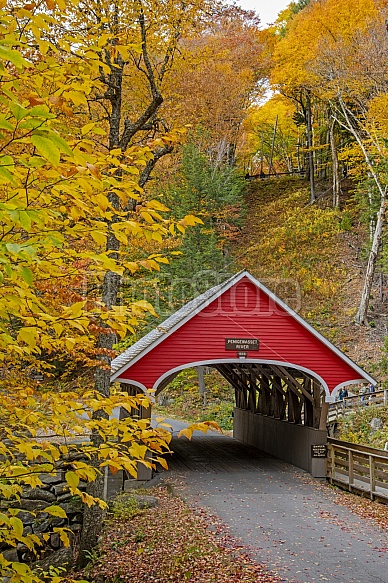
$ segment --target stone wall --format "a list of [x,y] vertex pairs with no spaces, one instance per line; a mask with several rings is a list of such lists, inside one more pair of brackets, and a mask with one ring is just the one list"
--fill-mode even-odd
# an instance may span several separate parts
[[[65,470],[59,469],[55,475],[45,474],[39,475],[44,485],[38,488],[25,488],[19,501],[0,500],[0,512],[10,508],[18,508],[22,510],[16,515],[24,524],[24,534],[36,534],[42,541],[44,533],[50,533],[43,546],[37,548],[38,556],[32,554],[26,546],[20,543],[16,548],[6,548],[2,551],[5,558],[10,561],[30,563],[39,559],[39,566],[43,569],[51,565],[56,566],[63,566],[64,562],[70,566],[73,559],[72,549],[66,549],[63,544],[58,533],[52,530],[57,527],[68,527],[75,533],[69,536],[73,546],[82,528],[83,510],[83,505],[79,497],[71,494],[65,479]],[[66,519],[52,516],[44,511],[45,507],[58,505],[68,514]],[[86,489],[86,483],[79,482],[80,491]]]

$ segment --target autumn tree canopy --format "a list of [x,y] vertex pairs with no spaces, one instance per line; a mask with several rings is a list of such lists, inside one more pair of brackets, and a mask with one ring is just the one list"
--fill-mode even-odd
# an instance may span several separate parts
[[179,55],[176,66],[169,76],[167,91],[166,107],[172,121],[175,125],[183,123],[202,128],[200,143],[202,151],[207,150],[214,164],[235,162],[235,152],[241,130],[241,125],[250,102],[262,94],[265,75],[268,69],[268,52],[259,27],[259,18],[253,13],[234,6],[219,8],[199,33],[182,36],[179,46]]

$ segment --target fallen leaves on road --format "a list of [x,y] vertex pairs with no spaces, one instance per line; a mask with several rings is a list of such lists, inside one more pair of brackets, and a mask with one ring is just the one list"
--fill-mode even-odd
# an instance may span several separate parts
[[303,483],[312,485],[317,489],[324,493],[325,491],[334,496],[335,503],[345,506],[352,512],[363,518],[369,519],[375,522],[375,524],[384,530],[388,532],[388,504],[374,500],[373,501],[366,497],[361,496],[355,493],[348,492],[323,480],[319,481],[305,473],[302,479]]
[[380,526],[384,530],[388,531],[388,505],[364,498],[351,493],[341,491],[341,492],[337,494],[336,502],[347,507],[353,512],[363,518],[367,518],[372,520]]
[[266,572],[263,566],[254,563],[244,551],[242,547],[235,544],[230,536],[220,534],[220,526],[217,522],[208,524],[212,519],[209,515],[197,513],[190,508],[165,485],[146,492],[158,498],[158,506],[148,509],[128,520],[118,518],[110,520],[99,546],[97,559],[86,574],[90,580],[108,583],[115,581],[129,583],[280,583],[278,578]]

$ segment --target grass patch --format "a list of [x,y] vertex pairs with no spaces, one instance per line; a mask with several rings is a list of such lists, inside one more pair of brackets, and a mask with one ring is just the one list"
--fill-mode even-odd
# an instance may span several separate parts
[[131,520],[133,517],[142,512],[142,511],[139,507],[138,501],[132,496],[128,495],[120,495],[116,497],[111,505],[110,514],[113,520]]

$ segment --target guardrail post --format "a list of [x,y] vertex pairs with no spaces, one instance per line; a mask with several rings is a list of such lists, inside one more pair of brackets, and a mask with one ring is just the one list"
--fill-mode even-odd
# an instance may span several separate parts
[[369,457],[369,463],[370,483],[370,497],[372,501],[374,498],[374,494],[376,485],[375,484],[376,480],[375,471],[375,462],[374,458],[371,454]]
[[352,491],[352,487],[354,484],[354,467],[353,452],[350,450],[348,450],[348,462],[349,466],[348,471],[348,479],[349,491]]
[[335,478],[335,450],[334,446],[330,445],[331,457],[331,462],[330,467],[331,465],[331,473],[330,480],[331,478],[331,483],[333,483],[333,479]]
[[384,391],[384,406],[387,406],[388,404],[388,391],[386,388]]

